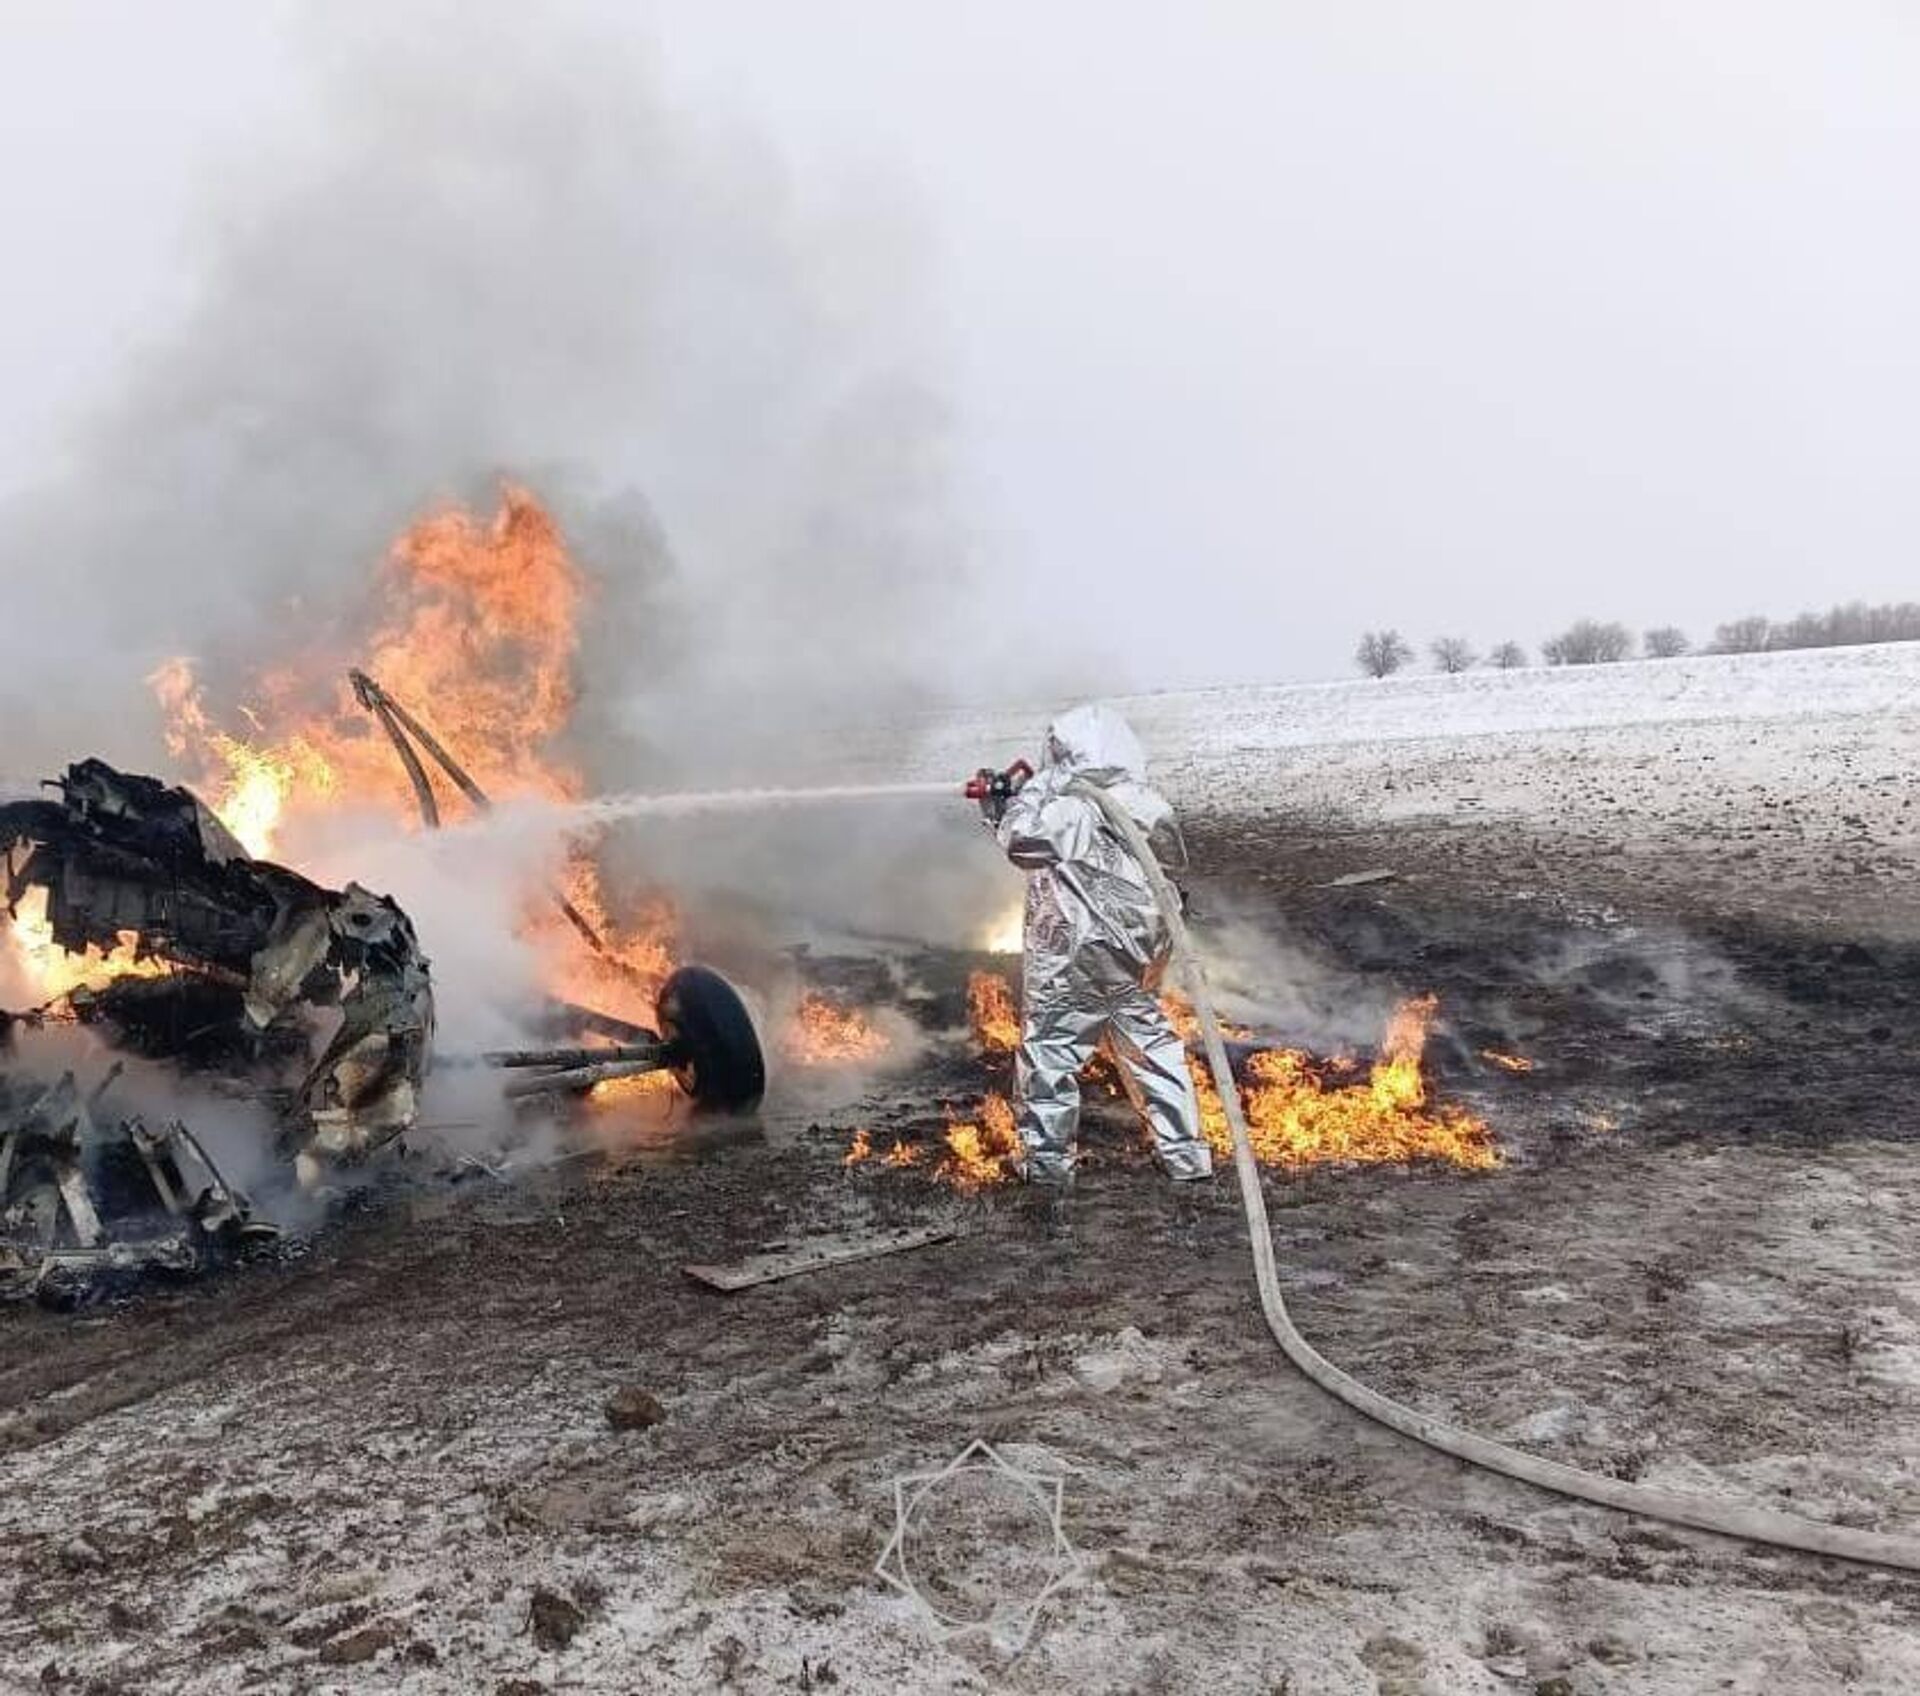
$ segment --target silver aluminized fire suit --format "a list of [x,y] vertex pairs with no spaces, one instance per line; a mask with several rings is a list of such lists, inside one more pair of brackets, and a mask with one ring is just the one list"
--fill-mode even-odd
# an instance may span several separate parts
[[996,834],[1012,862],[1030,874],[1025,908],[1021,1043],[1016,1061],[1026,1176],[1032,1181],[1063,1183],[1071,1176],[1080,1103],[1079,1074],[1098,1046],[1106,1046],[1132,1102],[1149,1124],[1160,1165],[1176,1180],[1205,1178],[1213,1168],[1182,1043],[1152,993],[1166,962],[1171,940],[1142,867],[1093,802],[1068,791],[1075,778],[1110,790],[1148,834],[1173,822],[1172,806],[1145,783],[1145,754],[1126,720],[1110,708],[1092,704],[1070,710],[1050,727],[1042,768],[1008,800]]

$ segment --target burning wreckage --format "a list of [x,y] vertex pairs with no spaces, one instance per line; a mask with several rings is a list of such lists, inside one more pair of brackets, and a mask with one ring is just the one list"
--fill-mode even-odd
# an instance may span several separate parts
[[[21,1026],[68,1018],[132,1053],[221,1069],[255,1082],[277,1109],[283,1153],[310,1177],[325,1163],[358,1159],[398,1137],[413,1121],[434,1027],[429,971],[410,922],[397,905],[354,884],[339,892],[249,855],[206,806],[188,791],[86,759],[57,781],[58,798],[0,805],[8,912],[38,899],[47,942],[60,951],[125,959],[130,967],[96,989],[81,986],[28,1013],[0,1013],[0,1028],[11,1051]],[[34,1288],[120,1268],[196,1269],[267,1231],[188,1126],[178,1120],[156,1126],[112,1103],[118,1068],[85,1093],[70,1070],[48,1083],[8,1068],[0,1074],[0,1275]],[[315,1010],[338,1008],[338,1027],[290,1088],[280,1081],[309,1054]]]
[[[88,1089],[69,1068],[50,1080],[18,1063],[23,1031],[75,1023],[127,1053],[221,1074],[228,1086],[272,1110],[274,1154],[309,1187],[397,1142],[415,1123],[435,1029],[430,966],[407,916],[395,902],[352,883],[336,891],[252,855],[192,792],[88,758],[51,784],[59,797],[0,803],[0,854],[7,914],[33,916],[44,948],[112,961],[117,969],[100,988],[81,984],[28,1011],[0,1011],[0,1295],[67,1296],[113,1273],[199,1272],[279,1233],[223,1173],[195,1131],[179,1118],[156,1124],[115,1100],[121,1061]],[[577,1092],[610,1078],[669,1071],[696,1104],[740,1111],[756,1105],[765,1081],[753,1022],[730,984],[707,968],[685,965],[668,978],[657,999],[658,1032],[559,1003],[548,1009],[548,1028],[574,1045],[493,1055],[494,1064],[524,1069],[508,1099]],[[410,731],[479,807],[487,800],[423,728],[373,683],[356,675],[355,686],[399,747],[430,827],[439,821],[423,768],[406,741]],[[561,902],[589,943],[598,943],[590,924]]]

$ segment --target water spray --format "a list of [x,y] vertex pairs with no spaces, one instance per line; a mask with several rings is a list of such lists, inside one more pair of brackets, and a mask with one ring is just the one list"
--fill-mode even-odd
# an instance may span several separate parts
[[952,796],[951,782],[933,781],[799,787],[746,787],[723,790],[615,794],[562,805],[562,809],[586,826],[638,817],[680,817],[713,812],[765,809],[866,800]]

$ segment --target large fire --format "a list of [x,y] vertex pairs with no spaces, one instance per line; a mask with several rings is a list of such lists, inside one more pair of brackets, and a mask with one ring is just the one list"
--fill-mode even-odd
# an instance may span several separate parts
[[[1292,1167],[1323,1163],[1376,1163],[1434,1159],[1471,1169],[1488,1169],[1501,1163],[1489,1125],[1460,1107],[1431,1101],[1421,1059],[1438,1008],[1437,996],[1428,995],[1406,1001],[1395,1011],[1375,1062],[1363,1075],[1350,1059],[1321,1063],[1300,1050],[1270,1049],[1254,1054],[1246,1063],[1239,1093],[1253,1151],[1262,1164]],[[1231,1157],[1233,1144],[1223,1104],[1203,1058],[1189,1059],[1201,1105],[1204,1134],[1219,1156]]]
[[[1267,1047],[1252,1054],[1241,1067],[1240,1098],[1254,1153],[1261,1164],[1288,1167],[1322,1163],[1375,1163],[1433,1159],[1474,1170],[1497,1166],[1500,1159],[1489,1125],[1460,1107],[1432,1101],[1421,1058],[1438,1009],[1437,997],[1428,995],[1406,1001],[1394,1012],[1374,1063],[1366,1068],[1348,1057],[1320,1060],[1302,1050]],[[1231,1158],[1232,1140],[1225,1109],[1202,1052],[1197,1014],[1185,998],[1170,991],[1162,1001],[1170,1020],[1189,1048],[1188,1064],[1200,1102],[1204,1135],[1219,1156]],[[968,992],[974,1040],[989,1058],[1011,1053],[1019,1040],[1019,1016],[1009,980],[988,971],[971,977]],[[1226,1023],[1222,1035],[1237,1044],[1254,1040],[1254,1031]],[[1005,1138],[990,1138],[993,1150],[1012,1152],[1011,1109],[1007,1109]],[[1527,1061],[1501,1056],[1515,1072],[1530,1068]],[[972,1162],[962,1158],[960,1170],[973,1170]]]
[[295,793],[309,798],[309,805],[333,796],[339,785],[334,765],[300,733],[278,745],[256,746],[211,725],[192,663],[180,657],[163,662],[147,679],[165,717],[164,736],[170,754],[193,765],[208,803],[250,856],[262,859],[271,852],[282,816]]
[[[47,892],[36,885],[24,891],[6,932],[13,967],[41,1002],[50,1002],[82,988],[97,988],[116,978],[129,975],[158,976],[169,970],[164,962],[136,954],[137,940],[130,932],[122,932],[116,946],[105,954],[91,944],[83,954],[69,954],[56,943],[52,925],[47,916]],[[6,867],[5,856],[0,856],[0,871]]]
[[555,521],[529,492],[509,486],[490,521],[453,508],[419,520],[394,543],[374,585],[374,627],[344,654],[317,644],[255,674],[240,712],[251,735],[213,724],[193,665],[169,660],[150,680],[166,714],[169,749],[193,769],[193,784],[253,854],[267,855],[299,815],[347,803],[384,803],[410,817],[416,804],[404,769],[357,700],[345,672],[354,663],[369,673],[425,723],[493,798],[577,799],[585,790],[580,772],[561,749],[575,703],[574,666],[587,587]]
[[[166,739],[188,780],[251,854],[271,858],[310,819],[333,808],[370,805],[417,823],[419,807],[404,767],[345,679],[350,664],[363,667],[433,733],[491,798],[577,799],[585,778],[564,747],[575,702],[574,666],[588,587],[553,518],[528,491],[509,486],[491,519],[451,508],[414,523],[393,545],[373,584],[375,613],[344,643],[303,637],[247,680],[242,700],[221,723],[191,661],[169,660],[149,679],[164,716]],[[555,996],[650,1025],[655,992],[674,964],[672,913],[662,904],[617,916],[610,912],[590,845],[575,844],[554,883],[605,945],[596,951],[543,888],[528,890],[525,933],[540,954],[543,980]],[[49,997],[70,986],[16,919],[11,937],[14,954]],[[126,966],[117,955],[90,967],[96,976]]]

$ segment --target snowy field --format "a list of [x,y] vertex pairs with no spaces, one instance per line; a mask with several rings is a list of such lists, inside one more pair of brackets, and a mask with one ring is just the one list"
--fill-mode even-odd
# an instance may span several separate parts
[[[1454,676],[1421,674],[1309,684],[1253,686],[1115,697],[1150,746],[1175,749],[1180,763],[1214,754],[1493,736],[1540,736],[1597,729],[1725,722],[1771,727],[1776,721],[1920,716],[1920,642],[1861,647],[1505,671],[1478,669]],[[982,732],[1013,747],[1032,746],[1055,702],[953,715],[942,714],[879,727],[868,758],[883,759],[904,739],[918,754],[909,777],[943,776],[972,753]]]

